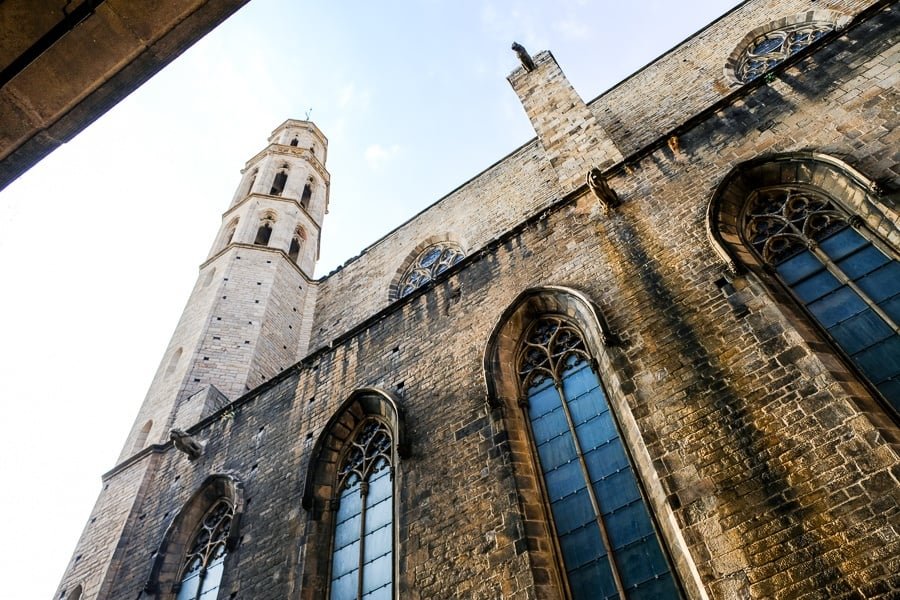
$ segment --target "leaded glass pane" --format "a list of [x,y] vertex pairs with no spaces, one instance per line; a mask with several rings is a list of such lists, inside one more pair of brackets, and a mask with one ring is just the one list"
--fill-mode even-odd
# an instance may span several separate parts
[[596,516],[591,503],[587,488],[583,487],[575,493],[553,502],[551,508],[556,525],[556,529],[559,534],[563,535],[587,525],[595,520]]
[[606,555],[601,538],[598,525],[595,520],[583,527],[559,536],[559,541],[567,571],[571,571],[598,558]]
[[783,262],[776,266],[777,271],[785,282],[790,285],[807,277],[813,273],[821,271],[824,268],[821,262],[809,251],[804,251],[799,254]]
[[[522,388],[527,389],[528,412],[539,464],[543,475],[558,542],[573,598],[580,600],[619,597],[615,581],[617,571],[627,597],[650,589],[662,591],[660,598],[675,598],[679,596],[619,435],[599,380],[591,367],[579,332],[560,318],[548,317],[535,322],[524,341],[518,364]],[[604,530],[610,543],[609,549],[604,540]]]
[[403,297],[432,280],[465,257],[460,246],[447,242],[427,247],[414,262],[401,279],[399,286],[399,297]]
[[824,327],[828,328],[845,320],[865,310],[866,305],[852,289],[843,286],[834,292],[806,306]]
[[335,518],[334,547],[332,555],[331,600],[349,600],[390,598],[392,594],[393,566],[392,552],[393,542],[393,519],[391,453],[391,438],[385,426],[376,420],[370,420],[363,425],[351,443],[339,471],[341,492]]
[[831,335],[845,351],[852,355],[871,346],[876,343],[894,334],[886,323],[871,310],[866,310],[829,329]]
[[619,510],[640,499],[641,497],[636,485],[630,466],[593,481],[593,486],[598,499],[598,503],[603,514],[608,514]]
[[199,569],[182,579],[176,600],[196,600],[200,582],[199,578]]
[[344,575],[331,581],[331,600],[356,600],[358,596],[358,570],[354,570]]
[[900,321],[900,262],[872,243],[865,235],[849,226],[847,215],[832,201],[820,193],[805,189],[786,187],[756,192],[750,199],[745,210],[742,231],[749,244],[765,262],[772,266],[795,296],[895,410],[900,410],[900,337],[897,332]]
[[735,71],[737,78],[742,82],[748,82],[758,77],[832,30],[835,25],[825,22],[814,22],[797,24],[769,32],[757,38],[748,45]]
[[[578,568],[569,573],[569,582],[574,598],[597,599],[619,599],[609,562],[604,555],[599,559]],[[678,593],[659,597],[657,598],[678,598]]]

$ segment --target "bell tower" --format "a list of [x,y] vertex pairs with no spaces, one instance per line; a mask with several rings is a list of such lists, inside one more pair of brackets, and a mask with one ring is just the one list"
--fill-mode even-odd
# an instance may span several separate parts
[[328,141],[312,121],[287,120],[270,135],[269,144],[246,163],[241,179],[206,261],[201,264],[198,278],[120,456],[121,462],[150,444],[166,441],[171,428],[186,428],[292,365],[307,352],[316,290],[312,276],[318,256],[321,227],[328,204],[330,178],[325,166]]

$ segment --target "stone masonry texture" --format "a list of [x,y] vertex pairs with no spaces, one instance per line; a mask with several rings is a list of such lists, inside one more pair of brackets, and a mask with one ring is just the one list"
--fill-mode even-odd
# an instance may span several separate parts
[[[181,523],[211,475],[222,474],[240,483],[240,523],[226,561],[219,599],[326,599],[332,526],[328,505],[304,497],[323,462],[340,455],[341,411],[359,390],[378,390],[400,407],[405,445],[394,466],[394,598],[411,599],[568,598],[524,414],[516,398],[485,384],[494,336],[527,290],[547,290],[537,303],[576,316],[560,297],[587,299],[609,330],[593,358],[684,598],[899,598],[900,582],[900,422],[764,268],[731,264],[708,231],[709,207],[731,171],[770,156],[843,164],[865,189],[861,221],[895,251],[900,243],[897,191],[900,187],[900,8],[893,2],[750,0],[602,96],[568,113],[585,122],[572,124],[532,89],[528,115],[546,130],[323,278],[309,281],[282,250],[235,242],[206,263],[158,374],[160,390],[147,399],[117,466],[103,476],[104,486],[55,597],[81,584],[86,599],[175,598],[165,565],[179,565],[187,549],[175,542]],[[845,16],[841,29],[750,85],[727,79],[726,58],[758,27],[813,12]],[[460,244],[467,256],[432,282],[399,300],[391,285],[418,250],[442,239]],[[608,211],[571,170],[597,164],[597,157],[616,157],[602,169],[622,203]],[[206,447],[193,461],[165,440],[174,419]],[[228,398],[201,411],[177,411],[190,395],[212,385]],[[168,423],[135,448],[140,425],[150,418]],[[511,74],[513,86],[526,86],[538,71]],[[185,354],[168,375],[170,354],[181,346]],[[552,97],[569,82],[555,82]],[[568,138],[550,140],[563,127]]]

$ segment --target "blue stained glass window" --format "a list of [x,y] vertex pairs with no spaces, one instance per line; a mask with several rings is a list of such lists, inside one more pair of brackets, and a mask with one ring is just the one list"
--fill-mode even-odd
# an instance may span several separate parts
[[743,232],[750,245],[765,262],[771,265],[796,298],[894,410],[900,412],[900,268],[897,257],[884,246],[878,246],[869,232],[849,226],[849,217],[833,202],[821,193],[807,189],[785,187],[757,191],[750,199],[744,214]]
[[336,512],[332,554],[330,599],[335,600],[389,600],[393,593],[393,489],[391,465],[391,438],[385,426],[376,420],[369,420],[361,428],[352,442],[340,468],[338,507]]
[[465,257],[462,250],[458,245],[448,242],[444,242],[426,248],[406,271],[401,279],[398,296],[402,298],[432,280]]
[[198,531],[195,535],[190,549],[183,564],[176,600],[213,600],[217,597],[223,574],[226,554],[226,541],[234,513],[233,507],[226,500],[220,500],[205,515]]
[[562,319],[548,316],[535,322],[526,336],[519,360],[519,371],[528,400],[528,416],[572,599],[633,598],[680,598],[678,588],[669,567],[598,377],[591,367],[580,332]]
[[824,35],[834,28],[834,23],[813,21],[795,24],[769,31],[753,40],[744,50],[735,71],[736,76],[740,82],[748,82],[764,74],[771,69]]

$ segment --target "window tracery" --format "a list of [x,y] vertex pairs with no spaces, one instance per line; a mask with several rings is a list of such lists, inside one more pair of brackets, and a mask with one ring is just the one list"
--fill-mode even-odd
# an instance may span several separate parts
[[432,280],[465,257],[461,247],[447,242],[429,246],[419,255],[404,275],[400,281],[398,297],[402,298]]
[[758,190],[749,198],[743,214],[742,234],[746,242],[768,267],[772,268],[781,282],[896,411],[900,412],[900,272],[900,264],[894,251],[858,223],[832,200],[818,190],[797,186],[780,186]]
[[392,438],[386,426],[378,420],[370,419],[364,423],[351,443],[338,471],[335,523],[331,556],[330,595],[331,600],[390,600],[393,596],[393,513]]
[[222,498],[205,515],[183,562],[176,600],[214,600],[217,596],[223,573],[227,539],[234,514],[234,507]]
[[525,407],[558,545],[572,599],[656,597],[661,598],[679,598],[678,588],[665,556],[603,390],[580,331],[560,316],[544,316],[534,322],[523,339],[517,361],[520,388],[526,400]]
[[813,21],[789,25],[764,33],[753,40],[744,50],[734,74],[740,82],[745,83],[754,80],[834,29],[834,22]]

